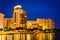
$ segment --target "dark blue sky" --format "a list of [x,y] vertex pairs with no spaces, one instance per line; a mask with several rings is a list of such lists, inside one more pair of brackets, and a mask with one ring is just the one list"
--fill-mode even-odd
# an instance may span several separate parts
[[6,15],[4,16],[9,18],[12,17],[13,10],[14,6],[19,5],[21,5],[26,12],[27,12],[28,16],[28,20],[35,20],[37,18],[49,18],[53,19],[58,29],[59,27],[60,29],[59,25],[60,27],[60,1],[58,0],[0,0],[0,12],[1,12]]

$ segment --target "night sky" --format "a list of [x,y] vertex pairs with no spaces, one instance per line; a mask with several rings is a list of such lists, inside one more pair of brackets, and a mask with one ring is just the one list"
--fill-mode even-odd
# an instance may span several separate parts
[[4,15],[5,13],[5,18],[11,18],[13,13],[13,10],[14,6],[19,5],[21,5],[23,9],[27,12],[28,16],[28,20],[36,20],[38,18],[46,18],[44,19],[50,18],[54,20],[56,28],[60,28],[60,1],[58,0],[0,0],[0,13],[1,11]]

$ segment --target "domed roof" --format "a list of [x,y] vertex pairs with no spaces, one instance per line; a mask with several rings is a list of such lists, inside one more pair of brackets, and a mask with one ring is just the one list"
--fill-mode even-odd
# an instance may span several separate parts
[[14,9],[21,8],[23,7],[20,5],[16,5],[18,6],[14,6]]

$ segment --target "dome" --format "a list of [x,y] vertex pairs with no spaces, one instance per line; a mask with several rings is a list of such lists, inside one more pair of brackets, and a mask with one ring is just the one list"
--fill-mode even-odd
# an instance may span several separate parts
[[23,7],[20,5],[18,5],[14,7],[14,9],[21,8]]

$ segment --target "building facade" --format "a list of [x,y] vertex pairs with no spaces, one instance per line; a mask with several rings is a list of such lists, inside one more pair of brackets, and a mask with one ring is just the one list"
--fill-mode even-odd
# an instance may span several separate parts
[[3,28],[4,22],[4,14],[0,13],[0,28]]
[[[14,34],[10,34],[10,32],[8,33],[9,35],[7,35],[7,32],[6,35],[4,35],[4,37],[1,35],[1,37],[0,38],[3,37],[4,39],[1,39],[1,40],[53,40],[54,38],[55,33],[45,33],[44,30],[52,30],[53,31],[52,29],[54,29],[55,27],[54,27],[54,21],[51,19],[49,18],[48,19],[38,18],[36,20],[27,20],[27,13],[26,13],[27,12],[22,9],[22,6],[18,5],[14,7],[13,15],[12,18],[4,18],[4,20],[2,18],[5,17],[4,16],[2,18],[0,18],[0,21],[2,19],[4,21],[4,23],[2,22],[3,23],[3,26],[4,28],[10,28],[10,31],[11,29],[14,29],[14,31],[11,31],[11,32],[15,32]],[[16,32],[17,34],[15,34]],[[49,31],[46,31],[49,32]],[[19,32],[19,33],[18,33]]]

